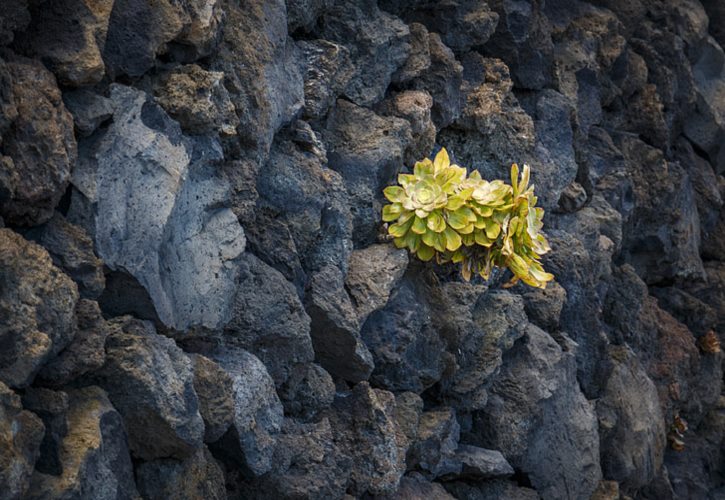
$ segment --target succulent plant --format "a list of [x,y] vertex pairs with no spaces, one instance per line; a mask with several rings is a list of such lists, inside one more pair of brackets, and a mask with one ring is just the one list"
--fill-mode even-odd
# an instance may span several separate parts
[[535,287],[543,288],[554,276],[544,271],[539,259],[551,249],[542,231],[544,210],[538,207],[533,185],[529,185],[530,169],[525,164],[520,177],[518,166],[514,163],[511,170],[511,186],[499,180],[489,181],[482,179],[479,172],[474,171],[468,176],[466,169],[452,164],[445,149],[441,149],[433,161],[425,159],[415,164],[413,174],[399,174],[398,185],[385,188],[384,195],[392,203],[383,207],[382,220],[391,223],[388,230],[397,248],[407,248],[421,260],[428,261],[435,257],[438,262],[460,263],[463,278],[469,281],[475,273],[488,280],[493,267],[509,268],[514,276],[510,284],[520,281]]

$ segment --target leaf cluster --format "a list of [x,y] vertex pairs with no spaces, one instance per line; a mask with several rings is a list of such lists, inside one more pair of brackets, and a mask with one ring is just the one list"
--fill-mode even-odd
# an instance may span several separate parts
[[383,207],[382,220],[389,223],[388,231],[397,248],[407,248],[422,261],[429,261],[434,258],[440,263],[452,262],[461,264],[462,276],[468,281],[475,273],[488,280],[494,267],[510,269],[514,276],[510,284],[520,281],[535,287],[544,288],[553,275],[544,271],[539,258],[551,249],[541,229],[544,210],[538,207],[533,185],[529,185],[530,169],[525,164],[520,176],[518,166],[513,164],[511,170],[511,186],[499,180],[489,181],[482,179],[478,170],[468,175],[466,169],[451,163],[446,150],[442,148],[433,161],[427,158],[415,164],[413,174],[398,174],[398,185],[385,188],[384,195],[391,203]]

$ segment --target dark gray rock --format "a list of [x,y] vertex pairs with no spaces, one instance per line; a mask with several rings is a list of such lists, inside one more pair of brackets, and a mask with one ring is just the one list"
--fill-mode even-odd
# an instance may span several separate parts
[[412,139],[410,124],[405,120],[393,117],[381,117],[369,110],[343,100],[338,100],[335,110],[329,116],[326,130],[322,132],[330,168],[341,174],[348,192],[350,209],[353,217],[355,246],[362,247],[374,242],[380,222],[380,211],[382,207],[382,189],[391,182],[402,166],[405,152]]
[[421,470],[425,476],[431,479],[453,473],[461,470],[461,462],[457,462],[455,457],[460,435],[460,426],[457,421],[455,411],[451,408],[442,408],[425,412],[420,416],[416,439],[408,451],[407,461],[409,469]]
[[3,492],[3,496],[10,499],[23,498],[30,487],[30,479],[33,472],[35,463],[39,456],[41,443],[44,435],[44,426],[40,418],[28,411],[23,410],[20,397],[7,387],[4,383],[0,382],[0,438],[4,444],[0,449],[0,486]]
[[385,307],[372,313],[365,323],[361,333],[363,340],[372,353],[375,366],[371,380],[380,387],[394,391],[409,391],[420,393],[434,384],[442,377],[444,366],[442,355],[445,345],[434,326],[433,312],[428,297],[428,284],[422,279],[411,273],[393,292]]
[[546,289],[534,289],[527,287],[521,294],[524,301],[525,312],[529,320],[546,331],[553,332],[558,331],[560,326],[560,316],[565,303],[567,302],[567,292],[559,283],[553,281],[548,283]]
[[99,383],[108,393],[110,399],[121,415],[128,434],[129,446],[134,456],[146,460],[170,457],[182,459],[191,455],[201,446],[204,433],[204,424],[199,411],[198,399],[194,390],[192,362],[172,340],[156,333],[151,323],[127,317],[123,317],[112,321],[121,327],[112,331],[106,340],[106,363],[95,375]]
[[244,497],[256,500],[263,500],[272,497],[284,500],[304,498],[343,498],[351,472],[352,460],[341,452],[335,442],[337,438],[328,418],[322,418],[318,423],[301,423],[291,419],[285,419],[279,438],[272,463],[272,470],[253,483],[251,488],[243,491]]
[[26,498],[37,500],[51,498],[90,498],[107,500],[138,497],[122,418],[109,401],[104,391],[94,385],[86,388],[68,391],[69,406],[67,416],[68,432],[63,439],[60,448],[60,460],[63,465],[63,473],[59,475],[51,475],[36,471],[32,478],[31,488]]
[[305,58],[306,66],[304,78],[304,106],[303,113],[304,117],[314,120],[323,118],[334,104],[338,96],[343,94],[355,72],[350,57],[350,50],[342,44],[334,43],[328,40],[312,40],[297,42]]
[[396,288],[404,273],[408,264],[408,256],[406,250],[396,249],[390,245],[372,245],[364,249],[356,250],[351,253],[349,268],[345,284],[356,310],[359,323],[362,325],[371,313],[383,307],[387,302],[392,290]]
[[415,78],[423,75],[431,66],[431,58],[430,49],[429,32],[423,24],[413,22],[409,23],[410,39],[410,49],[407,60],[392,76],[392,82],[395,84],[404,84]]
[[313,29],[319,16],[333,4],[333,0],[286,0],[286,7],[289,31],[294,32],[298,30],[307,32]]
[[421,159],[429,156],[434,146],[436,135],[436,129],[431,118],[431,109],[433,105],[433,99],[427,91],[405,91],[394,94],[379,105],[378,109],[382,114],[407,119],[411,126],[412,142],[406,151],[404,160],[406,165],[413,165]]
[[42,60],[56,76],[61,84],[77,87],[98,83],[105,76],[105,68],[102,56],[108,32],[109,22],[114,4],[112,0],[93,2],[82,0],[62,0],[49,5],[43,1],[30,1],[31,22],[25,31],[16,38],[16,45],[23,48],[26,55]]
[[562,212],[569,213],[581,209],[587,201],[587,195],[586,191],[582,185],[575,181],[570,184],[562,191],[558,204],[559,208]]
[[504,355],[524,333],[527,323],[522,300],[518,297],[506,291],[486,292],[484,287],[458,283],[449,283],[443,288],[444,296],[439,303],[440,309],[435,310],[434,320],[455,360],[455,366],[447,371],[439,389],[443,397],[447,400],[456,402],[456,407],[461,410],[474,410],[481,409],[486,405],[489,389],[492,382],[501,369]]
[[518,483],[501,479],[497,479],[478,483],[460,482],[450,482],[444,483],[447,491],[455,496],[455,498],[464,498],[468,500],[538,500],[542,497],[538,494],[536,490],[526,487],[522,487]]
[[227,496],[223,470],[206,448],[202,448],[190,457],[182,461],[171,459],[159,459],[143,463],[136,467],[136,475],[139,493],[146,499],[153,500],[164,500],[172,498],[182,500],[193,500],[202,498],[212,500],[226,500]]
[[[344,175],[326,168],[325,146],[321,143],[316,134],[306,122],[298,121],[276,137],[269,158],[256,182],[260,198],[259,205],[269,206],[277,210],[285,222],[304,270],[309,273],[331,264],[346,272],[352,245],[353,230],[348,197]],[[265,253],[275,253],[277,248],[264,248]]]
[[316,360],[331,374],[352,382],[367,380],[374,367],[373,357],[361,338],[358,318],[349,296],[344,287],[344,276],[337,267],[327,266],[311,277],[305,301],[305,307],[311,319],[311,334]]
[[527,89],[542,89],[550,83],[554,69],[553,58],[553,45],[551,39],[552,25],[542,11],[548,3],[540,2],[523,3],[512,0],[492,0],[489,4],[491,9],[499,15],[496,29],[485,47],[486,53],[504,60],[511,69],[514,80],[519,87]]
[[80,296],[87,299],[96,299],[101,293],[105,286],[105,278],[103,272],[103,263],[94,253],[93,242],[86,232],[80,227],[68,222],[60,213],[56,212],[50,220],[44,225],[34,228],[24,236],[29,239],[34,241],[42,246],[49,252],[54,264],[65,272],[76,282]]
[[395,398],[392,393],[377,389],[372,389],[367,382],[361,382],[354,387],[351,392],[339,395],[328,414],[335,443],[343,456],[350,457],[352,463],[348,468],[350,474],[347,491],[356,496],[361,496],[367,492],[373,495],[383,495],[395,492],[405,471],[405,439],[397,423],[395,413]]
[[588,498],[596,488],[602,476],[600,461],[596,417],[593,406],[581,393],[576,380],[576,365],[573,353],[563,352],[554,340],[536,326],[529,326],[524,337],[507,354],[500,374],[493,385],[486,408],[474,416],[475,445],[500,450],[513,467],[528,475],[533,487],[543,498],[557,498],[561,497]]
[[224,77],[224,73],[206,71],[196,64],[191,64],[178,67],[168,73],[163,75],[154,91],[157,101],[172,118],[178,121],[184,131],[190,134],[202,134],[217,133],[224,137],[235,136],[237,132],[236,128],[238,121],[235,110],[228,93],[222,82]]
[[27,0],[12,0],[5,5],[5,9],[2,18],[0,18],[0,45],[4,46],[10,44],[14,38],[14,31],[21,31],[27,26],[30,21],[30,14],[28,10],[28,4]]
[[194,375],[194,387],[199,403],[199,410],[205,425],[204,442],[213,443],[223,436],[227,431],[232,423],[234,415],[233,380],[231,376],[215,362],[200,354],[192,354],[190,357],[193,363]]
[[63,100],[66,107],[71,114],[75,125],[75,129],[79,136],[84,137],[88,137],[99,128],[99,126],[110,119],[113,115],[114,108],[111,100],[103,96],[84,89],[79,89],[68,91],[63,93]]
[[39,472],[57,476],[62,475],[64,466],[61,460],[62,441],[68,433],[67,413],[69,408],[69,399],[67,393],[60,391],[54,391],[42,388],[28,388],[22,398],[23,407],[40,417],[45,428],[45,433],[40,448],[40,454],[34,468]]
[[223,342],[227,345],[234,345],[250,351],[264,362],[278,387],[289,377],[290,372],[296,364],[311,362],[314,358],[313,344],[310,335],[310,320],[292,285],[278,272],[251,254],[243,254],[238,286],[232,307],[231,319],[223,328]]
[[0,151],[13,160],[4,160],[0,181],[0,214],[8,224],[35,225],[46,221],[51,217],[67,186],[77,155],[77,147],[73,133],[72,118],[64,106],[55,78],[40,62],[6,53],[2,54],[7,61],[4,65],[7,72],[2,84],[3,101],[7,103],[6,117],[0,121],[2,136]]
[[725,45],[725,6],[716,0],[703,0],[701,3],[705,10],[710,20],[709,27],[709,31],[711,34],[718,42],[721,46]]
[[278,391],[284,407],[285,414],[304,420],[313,419],[318,413],[331,405],[335,396],[335,386],[330,374],[317,364],[309,363],[295,366],[292,370],[287,380]]
[[633,353],[625,347],[612,347],[609,351],[613,365],[611,373],[602,396],[597,402],[597,410],[602,460],[602,471],[607,478],[617,481],[625,491],[635,491],[653,481],[662,466],[665,448],[665,422],[659,403],[657,389],[642,367]]
[[75,311],[78,329],[73,339],[63,350],[60,354],[45,365],[38,374],[37,379],[38,383],[46,386],[58,388],[71,382],[86,374],[102,367],[105,362],[105,341],[111,331],[119,327],[115,324],[110,324],[103,319],[100,308],[96,302],[81,298],[76,305]]
[[424,405],[423,399],[417,394],[413,392],[403,392],[396,395],[395,413],[398,426],[407,440],[409,446],[417,440],[420,420],[423,413]]
[[177,123],[171,120],[159,106],[150,102],[148,95],[132,88],[114,84],[111,88],[111,99],[114,104],[114,121],[103,134],[85,140],[80,162],[73,173],[73,183],[82,195],[73,197],[69,218],[83,221],[83,214],[89,211],[80,200],[84,199],[92,204],[90,221],[86,216],[86,229],[92,234],[98,254],[109,268],[128,272],[146,288],[160,318],[166,325],[182,330],[194,324],[214,328],[228,321],[240,263],[245,244],[244,234],[232,211],[225,207],[229,186],[211,170],[210,164],[221,157],[220,145],[211,139],[192,141],[183,136]]
[[238,467],[247,478],[257,477],[270,471],[273,465],[273,457],[277,442],[277,438],[283,423],[283,407],[275,391],[274,383],[261,361],[253,355],[239,348],[230,346],[221,348],[209,353],[209,357],[218,363],[232,378],[233,402],[233,419],[229,430],[217,441],[211,445],[212,453],[230,466]]
[[224,73],[224,85],[229,93],[239,119],[239,137],[245,147],[249,147],[261,155],[268,151],[275,133],[282,126],[292,120],[304,105],[303,67],[298,48],[288,36],[285,2],[281,0],[271,2],[256,0],[246,0],[242,2],[222,0],[221,4],[226,17],[223,37],[211,63],[211,69]]
[[73,339],[77,329],[74,311],[79,296],[75,283],[52,264],[51,258],[43,248],[26,240],[9,229],[3,228],[0,232],[0,290],[0,310],[3,320],[0,325],[0,380],[13,388],[21,388],[29,386],[41,367],[52,357],[60,353]]
[[461,91],[463,68],[456,59],[451,49],[442,42],[439,34],[431,32],[428,36],[428,41],[430,56],[430,67],[418,78],[412,81],[411,86],[417,90],[426,90],[433,98],[433,106],[431,112],[431,116],[435,126],[439,129],[445,128],[459,117],[464,101]]
[[674,278],[689,280],[703,278],[702,262],[699,255],[700,227],[692,184],[685,170],[676,163],[667,161],[661,151],[648,146],[640,140],[623,135],[619,140],[620,147],[625,157],[633,185],[634,208],[624,226],[623,243],[625,259],[651,284]]
[[510,476],[514,474],[514,470],[499,451],[485,449],[469,445],[460,444],[451,461],[453,466],[451,471],[444,474],[442,479],[447,480],[456,479],[467,479],[476,481],[481,480],[492,479]]
[[447,493],[443,486],[437,483],[429,482],[425,477],[418,473],[412,472],[404,476],[401,480],[399,488],[395,493],[380,497],[386,500],[453,500],[456,498]]
[[[208,55],[215,46],[221,24],[221,3],[217,0],[202,0],[180,4],[166,0],[152,4],[135,0],[120,0],[113,3],[113,8],[108,25],[108,31],[103,49],[103,58],[109,76],[114,79],[121,74],[136,77],[141,76],[155,65],[157,57],[171,48],[177,58],[184,59],[194,59],[204,55]],[[169,44],[173,41],[176,46]]]
[[398,18],[380,10],[375,1],[364,0],[357,3],[339,2],[323,13],[316,32],[320,37],[343,45],[348,48],[355,72],[346,87],[344,95],[356,104],[362,106],[369,106],[381,100],[391,80],[393,74],[407,59],[410,49],[410,32],[407,25]]

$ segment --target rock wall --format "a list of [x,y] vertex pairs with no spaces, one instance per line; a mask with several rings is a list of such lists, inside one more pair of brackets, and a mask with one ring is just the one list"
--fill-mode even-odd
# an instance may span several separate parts
[[[0,13],[0,499],[204,499],[267,498],[510,499],[721,498],[725,493],[725,404],[720,340],[725,336],[725,11],[718,0],[488,0],[184,0],[5,0]],[[530,164],[553,249],[544,262],[557,279],[547,289],[501,288],[506,276],[464,282],[453,267],[420,263],[386,242],[380,220],[383,190],[399,173],[443,145],[458,163],[492,178],[505,177],[511,162]]]

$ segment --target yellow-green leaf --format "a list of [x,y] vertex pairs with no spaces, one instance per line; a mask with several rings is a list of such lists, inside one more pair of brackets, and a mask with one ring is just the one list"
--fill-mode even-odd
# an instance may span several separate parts
[[430,230],[440,234],[446,227],[446,223],[443,217],[439,211],[434,211],[428,216],[427,221],[427,225]]
[[421,244],[418,248],[417,255],[419,259],[426,262],[432,259],[435,254],[435,250],[429,246],[425,244]]
[[413,221],[412,219],[402,223],[400,222],[393,224],[389,227],[389,234],[395,237],[403,237],[408,231],[412,225]]
[[394,203],[398,202],[402,202],[405,197],[405,191],[402,187],[398,186],[387,186],[383,191],[384,195],[389,201]]
[[399,217],[403,210],[402,206],[398,202],[393,204],[384,206],[382,212],[382,218],[384,222],[390,222],[395,220]]
[[451,228],[447,227],[444,231],[446,242],[446,249],[450,251],[454,251],[461,247],[462,243],[461,236],[455,231]]
[[448,154],[445,148],[442,148],[437,154],[434,160],[434,171],[437,172],[449,166],[450,162]]

